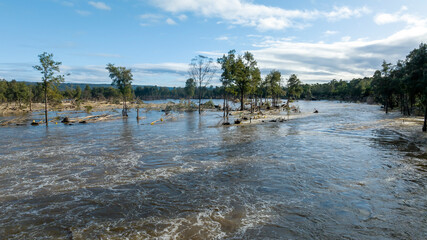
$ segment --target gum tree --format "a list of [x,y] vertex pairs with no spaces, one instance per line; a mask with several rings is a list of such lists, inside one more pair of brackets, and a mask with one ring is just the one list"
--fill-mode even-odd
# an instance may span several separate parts
[[191,60],[190,66],[188,72],[190,78],[192,78],[195,82],[198,88],[199,107],[198,112],[199,110],[199,114],[201,114],[201,104],[202,92],[202,88],[207,86],[213,77],[216,71],[216,68],[213,62],[213,59],[202,55],[197,56]]
[[60,72],[59,66],[63,63],[57,62],[53,60],[53,54],[49,54],[45,52],[37,56],[39,57],[40,65],[33,66],[34,69],[41,72],[42,76],[42,89],[44,94],[45,108],[45,118],[46,126],[48,126],[48,96],[49,92],[53,90],[56,86],[64,81],[64,75],[54,75]]
[[132,90],[131,87],[132,79],[133,81],[133,76],[131,72],[131,69],[127,69],[124,67],[118,67],[114,66],[114,64],[109,63],[106,68],[109,72],[109,76],[112,80],[112,85],[117,87],[119,90],[123,98],[123,106],[122,115],[124,116],[128,116],[127,111],[127,107],[126,102],[128,97],[130,98]]

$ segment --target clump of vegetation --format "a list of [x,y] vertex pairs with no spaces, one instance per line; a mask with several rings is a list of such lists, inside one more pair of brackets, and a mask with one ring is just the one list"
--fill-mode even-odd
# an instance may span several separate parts
[[210,100],[206,102],[202,104],[202,105],[204,109],[211,109],[215,108],[215,106],[212,100]]
[[81,101],[82,103],[81,99],[77,99],[76,101],[75,99],[75,108],[78,110],[80,110],[81,106]]
[[92,109],[93,111],[93,106],[89,105],[85,105],[87,106],[84,106],[86,113],[91,113]]

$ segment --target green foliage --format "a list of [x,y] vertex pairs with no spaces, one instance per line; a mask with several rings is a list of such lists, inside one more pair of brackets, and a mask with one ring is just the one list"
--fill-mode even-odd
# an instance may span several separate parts
[[48,117],[47,113],[48,109],[47,110],[48,98],[54,100],[56,104],[61,96],[58,92],[57,85],[64,81],[64,75],[54,75],[60,72],[59,66],[63,63],[59,62],[55,62],[53,59],[53,54],[49,54],[45,52],[37,56],[39,57],[40,65],[33,66],[33,68],[41,72],[42,76],[42,88],[44,93],[45,109],[45,122],[48,127]]
[[86,113],[90,113],[92,111],[93,107],[94,106],[89,105],[85,105],[87,106],[84,106]]
[[55,74],[60,72],[59,66],[63,63],[59,62],[55,62],[53,59],[53,54],[49,54],[45,52],[44,53],[39,55],[38,58],[39,56],[40,65],[36,65],[32,67],[41,72],[42,76],[42,83],[43,89],[46,93],[50,87],[51,88],[55,87],[62,82],[64,82],[64,75],[55,75]]
[[211,109],[215,108],[215,106],[212,100],[210,100],[204,103],[203,104],[203,108],[207,109]]
[[124,67],[117,67],[110,63],[108,63],[106,68],[109,72],[109,76],[112,80],[112,85],[117,87],[119,90],[123,98],[123,113],[122,111],[123,116],[127,116],[127,109],[126,100],[132,98],[132,89],[131,85],[133,78],[133,76],[131,72],[131,69],[127,69]]
[[266,95],[267,97],[271,97],[273,100],[273,105],[276,106],[279,98],[283,93],[284,92],[281,86],[281,80],[282,82],[281,74],[280,72],[276,70],[272,70],[265,78],[264,84],[263,84],[266,90]]
[[117,87],[124,98],[125,99],[131,96],[131,85],[133,78],[133,76],[131,72],[131,69],[127,69],[124,67],[117,67],[110,63],[108,63],[106,68],[109,72],[109,76],[112,80],[112,85]]
[[289,97],[295,99],[299,98],[303,91],[302,84],[301,82],[295,74],[292,74],[287,81],[287,85]]
[[257,64],[253,56],[250,52],[245,52],[243,56],[235,54],[235,50],[230,50],[227,56],[223,55],[223,57],[218,59],[217,61],[221,66],[223,72],[221,75],[221,81],[225,90],[239,96],[241,104],[241,110],[245,109],[244,108],[244,98],[247,94],[256,93],[259,86],[260,86],[261,82],[260,70],[258,69]]
[[188,98],[191,99],[194,95],[195,94],[196,82],[195,83],[194,79],[190,78],[186,80],[185,87],[185,92]]

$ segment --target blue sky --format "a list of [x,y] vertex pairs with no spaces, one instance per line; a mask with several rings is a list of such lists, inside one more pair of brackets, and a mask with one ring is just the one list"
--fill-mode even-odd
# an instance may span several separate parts
[[[351,80],[358,77],[371,76],[375,70],[380,68],[383,59],[394,64],[422,42],[427,42],[427,1],[415,0],[396,1],[366,0],[303,0],[295,1],[273,0],[268,1],[222,0],[211,1],[203,0],[122,0],[108,1],[66,0],[0,0],[0,79],[24,81],[40,81],[41,75],[31,68],[38,63],[38,55],[44,52],[53,53],[55,60],[62,62],[61,73],[70,73],[65,82],[94,83],[110,83],[105,66],[110,63],[131,68],[134,74],[134,85],[184,86],[190,60],[199,53],[216,59],[234,48],[239,54],[248,51],[253,53],[264,76],[273,69],[281,70],[284,81],[291,74],[297,74],[304,83],[326,82],[335,79]],[[217,78],[212,80],[211,85],[219,85]]]

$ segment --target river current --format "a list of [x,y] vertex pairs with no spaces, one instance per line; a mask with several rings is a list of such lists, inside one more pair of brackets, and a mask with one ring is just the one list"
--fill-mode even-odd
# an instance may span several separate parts
[[[173,112],[174,118],[165,118],[162,111],[141,112],[144,119],[137,122],[133,111],[128,119],[84,124],[65,125],[0,127],[0,239],[427,239],[427,160],[422,150],[405,136],[382,124],[398,116],[393,113],[386,116],[379,106],[325,101],[311,102],[300,101],[295,103],[303,113],[312,113],[316,107],[320,114],[311,114],[282,123],[265,123],[242,126],[219,126],[221,112],[205,112],[200,116],[195,112]],[[163,117],[167,120],[150,123]]]

